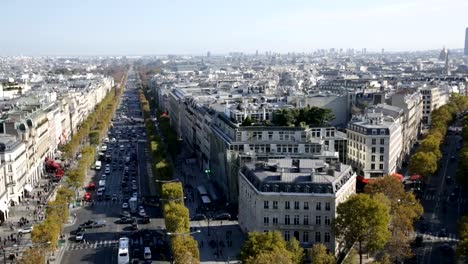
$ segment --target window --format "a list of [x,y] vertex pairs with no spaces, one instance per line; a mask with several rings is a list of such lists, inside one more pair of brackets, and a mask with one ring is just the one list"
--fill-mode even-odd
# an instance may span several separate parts
[[373,162],[371,165],[371,170],[374,170],[375,168],[375,164]]
[[374,147],[372,147],[371,152],[374,153],[376,152],[376,148]]
[[383,170],[384,168],[383,164],[380,164],[379,167],[380,170]]
[[295,210],[299,210],[299,201],[295,201],[294,204],[294,208]]
[[380,155],[380,159],[379,159],[381,162],[384,161],[384,156],[382,155]]
[[303,224],[305,225],[309,225],[309,216],[308,215],[304,215]]
[[331,206],[330,202],[326,202],[325,205],[325,209],[326,211],[330,211],[331,207]]
[[289,201],[285,201],[285,209],[290,209],[290,202]]
[[371,161],[374,162],[375,160],[375,156],[373,154],[371,157]]
[[380,135],[385,135],[385,129],[381,129],[380,131]]
[[384,153],[384,147],[380,147],[380,153]]
[[324,216],[324,224],[328,226],[332,225],[331,224],[331,218],[330,220],[329,216]]
[[273,209],[278,209],[278,201],[273,201]]
[[309,210],[309,203],[308,202],[304,202],[304,210]]
[[268,132],[268,136],[269,140],[272,140],[273,138],[273,132]]
[[290,225],[290,216],[289,215],[285,215],[285,225]]
[[321,225],[321,217],[322,216],[318,215],[316,217],[316,223],[314,224],[318,225]]
[[284,234],[285,240],[288,241],[290,240],[290,231],[285,231]]
[[269,218],[270,217],[266,216],[264,218],[264,225],[269,225]]
[[274,225],[278,225],[278,217],[274,216],[272,219],[273,226]]
[[303,243],[308,243],[309,241],[309,235],[308,231],[304,231],[303,234]]
[[264,209],[269,209],[269,201],[264,201]]
[[372,140],[372,145],[376,145],[376,139],[374,137]]
[[316,210],[321,210],[321,202],[317,202],[316,205]]
[[295,215],[294,218],[294,225],[299,225],[299,215]]
[[380,140],[380,144],[383,145],[385,144],[385,139],[381,138]]
[[325,232],[324,237],[324,241],[325,243],[329,243],[330,241],[330,233],[329,232]]
[[315,242],[321,242],[321,236],[320,232],[316,232],[315,235]]

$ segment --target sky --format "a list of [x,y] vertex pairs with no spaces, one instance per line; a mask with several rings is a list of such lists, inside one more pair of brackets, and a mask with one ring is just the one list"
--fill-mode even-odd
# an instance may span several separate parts
[[22,55],[31,56],[54,55],[139,55],[184,54],[202,55],[209,51],[213,54],[223,54],[235,51],[249,53],[270,51],[279,52],[310,52],[316,49],[347,48],[396,51],[440,49],[444,46],[451,49],[464,47],[465,29],[468,25],[468,0],[265,0],[65,0],[0,0],[0,56]]

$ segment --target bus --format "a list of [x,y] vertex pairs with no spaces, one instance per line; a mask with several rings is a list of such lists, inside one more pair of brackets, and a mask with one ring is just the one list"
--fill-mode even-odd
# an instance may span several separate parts
[[130,263],[129,252],[129,239],[126,237],[122,237],[119,239],[118,258],[118,264],[128,264]]

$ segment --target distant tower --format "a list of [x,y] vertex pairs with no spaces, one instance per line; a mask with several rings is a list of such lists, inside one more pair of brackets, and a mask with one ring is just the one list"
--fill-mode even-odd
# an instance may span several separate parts
[[449,51],[447,50],[445,58],[445,63],[444,72],[447,76],[448,75],[450,74],[449,69]]
[[468,27],[466,28],[465,37],[465,42],[464,55],[467,56],[468,56]]
[[211,55],[211,52],[209,50],[207,53],[207,57],[208,59]]
[[381,54],[383,55],[385,51],[383,47],[381,50]]
[[258,50],[256,50],[255,55],[257,58],[259,54]]
[[439,61],[445,61],[447,56],[448,56],[448,52],[446,48],[444,47],[446,46],[444,46],[439,55]]

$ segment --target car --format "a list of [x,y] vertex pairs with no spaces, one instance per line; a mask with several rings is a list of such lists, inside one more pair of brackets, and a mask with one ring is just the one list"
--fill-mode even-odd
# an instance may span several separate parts
[[106,168],[105,170],[105,174],[110,174],[111,171],[110,168]]
[[106,180],[107,179],[107,175],[105,174],[104,173],[101,177],[101,180]]
[[85,229],[88,228],[92,228],[92,225],[96,222],[93,220],[89,220],[79,225],[79,228]]
[[122,217],[119,219],[119,223],[124,224],[129,224],[133,223],[133,222],[132,218],[128,217]]
[[81,227],[77,227],[79,228],[70,232],[71,235],[74,235],[80,232],[84,232],[85,230],[85,229]]
[[138,189],[139,188],[135,185],[133,185],[132,187],[132,191],[133,189],[134,191]]
[[107,136],[104,140],[105,143],[109,143],[109,138]]
[[122,209],[128,209],[129,207],[128,203],[122,203]]
[[90,226],[92,228],[97,228],[106,226],[106,221],[104,220],[97,220],[93,222]]
[[124,210],[124,212],[123,210],[120,214],[121,217],[129,217],[130,219],[131,216],[129,212]]
[[84,237],[84,231],[82,231],[77,233],[76,233],[75,237],[75,241],[82,241]]
[[138,208],[138,210],[144,210],[144,206],[142,205],[141,204]]
[[106,187],[102,186],[100,187],[99,187],[97,191],[100,191],[105,192],[105,188]]
[[138,224],[134,222],[134,223],[131,224],[131,229],[134,230],[138,230]]
[[116,138],[112,138],[111,141],[112,143],[116,143]]
[[111,197],[112,201],[117,201],[118,199],[117,195],[113,194],[115,195],[112,195],[112,199]]
[[231,215],[228,213],[223,213],[218,215],[213,219],[216,220],[229,220],[231,219]]
[[108,168],[110,168],[110,164],[106,164],[105,168],[106,166],[106,170]]
[[33,226],[28,226],[30,227],[25,227],[18,230],[18,233],[22,234],[31,233],[33,229]]
[[191,220],[194,221],[202,221],[207,219],[206,215],[202,214],[195,214],[197,215],[193,216]]
[[96,194],[98,197],[103,195],[103,191],[102,190],[98,190]]

